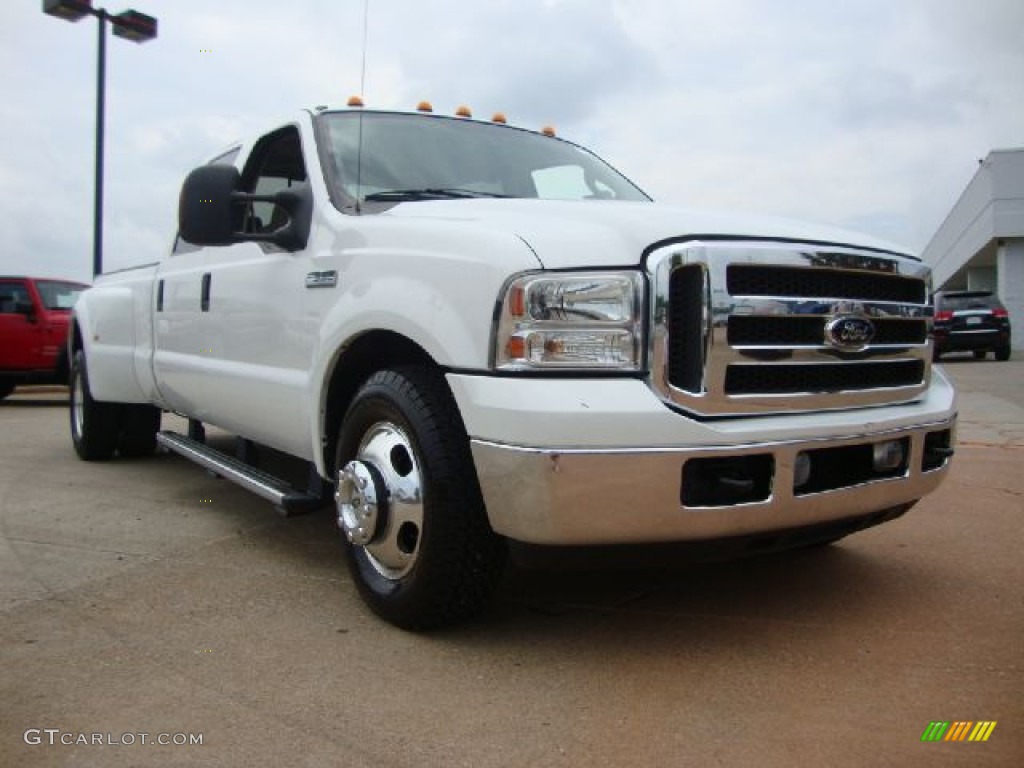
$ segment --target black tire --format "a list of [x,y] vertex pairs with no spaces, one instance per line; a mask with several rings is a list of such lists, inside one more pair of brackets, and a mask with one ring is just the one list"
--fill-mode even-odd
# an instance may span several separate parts
[[0,400],[2,400],[11,394],[16,388],[16,384],[12,382],[0,381]]
[[995,350],[995,357],[997,361],[1005,361],[1009,360],[1011,353],[1011,349],[1009,345],[1005,345],[1007,346],[1000,347]]
[[152,455],[157,446],[156,435],[160,426],[161,412],[158,408],[148,405],[133,405],[122,405],[121,430],[117,445],[118,453],[123,457],[140,457]]
[[974,359],[979,360],[984,360],[987,355],[987,350],[974,350],[973,355]]
[[364,509],[355,472],[363,472],[363,489],[368,475],[379,498],[388,499],[368,525],[367,541],[353,543],[344,532],[341,536],[349,569],[363,599],[378,616],[399,627],[412,630],[432,629],[459,623],[481,612],[502,574],[506,555],[506,543],[489,526],[464,426],[447,384],[437,372],[425,367],[404,367],[376,372],[361,387],[349,407],[340,430],[335,466],[337,511]]
[[933,357],[932,355],[933,362],[939,362],[941,359],[941,353],[937,350],[939,349],[934,349],[933,352]]
[[81,349],[74,354],[69,382],[69,410],[71,434],[74,448],[81,459],[89,461],[109,459],[115,451],[121,431],[121,405],[114,403],[106,403],[93,400],[90,390],[85,355]]

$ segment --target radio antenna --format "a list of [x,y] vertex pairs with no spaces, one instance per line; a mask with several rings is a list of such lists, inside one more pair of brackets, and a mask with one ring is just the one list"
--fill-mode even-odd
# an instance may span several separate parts
[[363,37],[361,71],[360,96],[365,97],[366,56],[367,54],[368,28],[368,16],[369,0],[364,0],[364,14]]
[[[363,118],[362,105],[360,105],[360,112],[358,122],[357,155],[355,212],[361,214],[361,196],[362,192],[361,185],[362,148],[363,132]],[[369,0],[364,0],[364,16],[360,88],[360,97],[365,101],[366,60],[368,37],[368,18]]]

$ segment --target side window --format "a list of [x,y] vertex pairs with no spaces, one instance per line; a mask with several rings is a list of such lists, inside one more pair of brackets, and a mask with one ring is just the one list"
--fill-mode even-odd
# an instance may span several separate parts
[[0,314],[15,314],[17,303],[26,303],[31,301],[27,288],[23,283],[12,281],[0,282]]
[[[302,154],[302,148],[297,129],[290,127],[274,132],[259,141],[247,163],[242,175],[244,189],[259,195],[271,195],[305,181],[307,177]],[[270,202],[255,202],[248,207],[244,227],[246,231],[260,233],[273,232],[287,223],[287,212]]]
[[49,310],[68,310],[72,309],[85,286],[60,281],[46,280],[37,280],[35,284],[43,305]]
[[241,147],[236,147],[208,162],[209,165],[233,165],[240,151]]

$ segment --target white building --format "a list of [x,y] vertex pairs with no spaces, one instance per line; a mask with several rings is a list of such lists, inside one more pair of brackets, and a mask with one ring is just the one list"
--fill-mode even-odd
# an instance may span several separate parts
[[1013,329],[1012,344],[1014,349],[1024,349],[1024,148],[993,150],[980,164],[978,170],[924,251],[923,258],[933,269],[935,290],[971,289],[996,291],[1007,308]]

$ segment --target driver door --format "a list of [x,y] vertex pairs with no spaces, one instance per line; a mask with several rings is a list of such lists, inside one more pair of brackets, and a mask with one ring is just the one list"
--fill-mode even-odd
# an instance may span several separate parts
[[[319,312],[311,304],[305,284],[311,258],[306,251],[290,252],[268,242],[244,242],[226,246],[204,246],[170,260],[175,272],[165,277],[164,300],[178,302],[175,306],[165,305],[167,335],[158,334],[157,368],[162,391],[173,376],[174,396],[186,405],[188,415],[281,450],[308,458],[311,450],[307,383],[319,326]],[[255,144],[242,172],[243,189],[260,194],[271,194],[308,180],[299,130],[289,125],[263,137]],[[269,233],[287,222],[287,213],[270,202],[249,203],[240,226],[249,232]],[[182,368],[183,357],[172,348],[187,348],[187,364]],[[172,332],[174,328],[188,328],[184,334]]]

